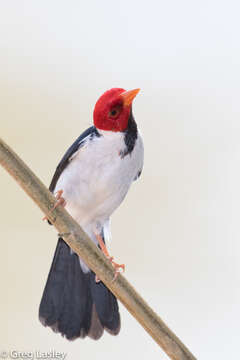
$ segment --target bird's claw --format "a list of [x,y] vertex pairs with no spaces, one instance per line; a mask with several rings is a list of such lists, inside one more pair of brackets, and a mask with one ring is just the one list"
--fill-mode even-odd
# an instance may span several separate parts
[[119,264],[113,261],[113,257],[109,257],[109,259],[111,263],[115,270],[114,278],[113,278],[112,282],[114,282],[117,278],[120,272],[121,273],[125,272],[125,264]]
[[[66,203],[65,199],[62,197],[63,191],[64,190],[59,190],[55,193],[55,197],[57,201],[56,202],[51,210],[51,212],[55,209],[60,205],[63,205],[61,206],[65,207]],[[48,217],[46,216],[44,216],[43,221],[48,220]]]
[[[111,263],[115,270],[114,278],[113,278],[112,282],[114,282],[120,273],[125,271],[125,265],[123,264],[118,264],[112,260],[114,259],[114,258],[110,256],[108,252],[104,242],[100,234],[95,233],[95,235],[98,241],[100,247],[102,251],[107,258]],[[96,274],[95,281],[97,282],[101,281],[100,280]]]
[[102,280],[95,274],[95,282],[98,283]]
[[[116,280],[120,272],[121,273],[125,272],[125,264],[117,264],[117,263],[113,261],[113,257],[108,257],[108,258],[110,261],[115,270],[115,273],[113,278],[112,281],[113,283]],[[95,276],[95,282],[98,283],[102,280],[96,275]]]

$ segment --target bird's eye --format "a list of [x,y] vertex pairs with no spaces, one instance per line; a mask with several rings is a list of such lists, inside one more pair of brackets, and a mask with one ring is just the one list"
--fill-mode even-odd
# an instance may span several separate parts
[[116,107],[112,109],[109,111],[109,117],[114,118],[115,118],[119,115],[120,111],[120,108],[118,107]]

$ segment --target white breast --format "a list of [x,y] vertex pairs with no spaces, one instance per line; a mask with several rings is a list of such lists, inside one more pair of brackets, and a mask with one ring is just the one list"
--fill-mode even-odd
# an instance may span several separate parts
[[96,223],[104,223],[121,203],[134,179],[142,169],[143,163],[143,144],[140,135],[138,135],[133,151],[129,154],[122,158],[121,151],[125,149],[124,136],[122,133],[106,131],[99,131],[102,136],[96,137],[92,140],[88,139],[85,143],[73,157],[70,163],[63,172],[58,181],[56,186],[55,191],[62,189],[64,197],[67,203],[66,208],[73,217],[87,230],[89,224]]

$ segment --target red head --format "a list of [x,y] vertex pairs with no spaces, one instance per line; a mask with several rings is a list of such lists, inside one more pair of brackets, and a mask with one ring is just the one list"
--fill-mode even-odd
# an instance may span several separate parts
[[140,90],[141,89],[136,89],[128,91],[120,88],[112,88],[104,93],[98,100],[95,106],[93,115],[95,127],[102,130],[116,131],[123,131],[127,128],[131,110],[132,102],[135,97]]

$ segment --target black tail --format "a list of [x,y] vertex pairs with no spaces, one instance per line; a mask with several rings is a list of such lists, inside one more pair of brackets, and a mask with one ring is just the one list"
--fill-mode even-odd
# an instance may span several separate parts
[[103,333],[104,329],[114,335],[118,335],[120,328],[120,318],[117,301],[115,297],[106,287],[102,282],[96,283],[94,272],[83,273],[78,257],[75,253],[71,253],[68,245],[60,238],[59,238],[53,261],[51,267],[40,305],[39,312],[39,318],[44,326],[50,326],[55,332],[59,332],[68,339],[72,340],[79,337],[83,338],[87,335],[94,339],[99,339]]

